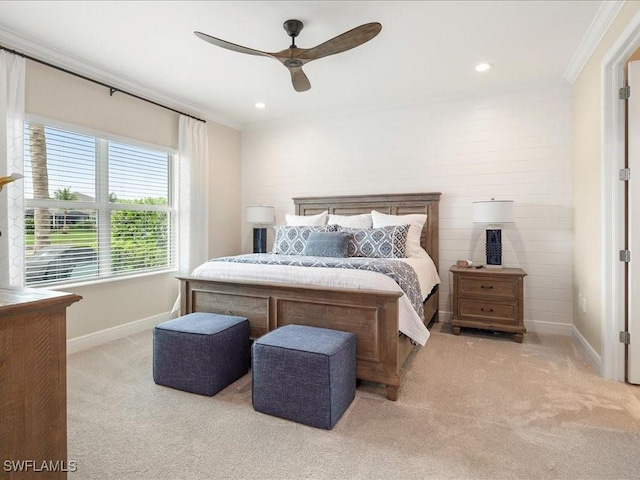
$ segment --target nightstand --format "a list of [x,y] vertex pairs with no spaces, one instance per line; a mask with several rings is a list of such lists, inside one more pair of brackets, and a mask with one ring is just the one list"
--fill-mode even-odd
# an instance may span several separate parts
[[513,333],[516,342],[522,343],[525,330],[523,318],[523,288],[524,278],[527,274],[523,269],[516,268],[488,269],[484,267],[480,269],[453,266],[450,270],[453,274],[452,301],[453,314],[452,323],[454,335],[459,335],[461,326],[509,333]]

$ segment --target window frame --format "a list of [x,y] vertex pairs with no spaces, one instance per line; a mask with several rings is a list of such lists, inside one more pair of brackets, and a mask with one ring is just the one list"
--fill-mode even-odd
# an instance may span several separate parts
[[[53,289],[74,286],[91,285],[168,273],[176,273],[178,269],[178,174],[179,170],[177,149],[175,149],[97,130],[33,114],[25,114],[24,124],[33,123],[92,137],[96,142],[95,191],[95,202],[72,200],[65,200],[64,205],[70,209],[85,209],[96,210],[97,218],[97,234],[99,272],[95,277],[64,279],[50,283],[30,285],[27,287]],[[154,211],[165,212],[169,216],[168,235],[168,255],[169,265],[152,269],[136,270],[124,273],[111,271],[111,230],[111,216],[113,212],[118,211]],[[109,170],[108,141],[165,153],[169,162],[168,179],[167,205],[131,204],[122,204],[109,202]],[[25,211],[31,208],[59,208],[60,200],[29,199],[25,197],[24,202]],[[25,254],[24,270],[26,279],[26,243],[23,247]],[[103,228],[99,225],[109,225]]]

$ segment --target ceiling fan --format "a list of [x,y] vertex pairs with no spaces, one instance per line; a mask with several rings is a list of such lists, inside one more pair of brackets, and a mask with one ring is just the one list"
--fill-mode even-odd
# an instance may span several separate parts
[[273,53],[261,51],[245,47],[196,31],[194,34],[201,39],[214,45],[237,52],[253,55],[271,57],[282,63],[290,72],[294,89],[298,92],[308,91],[311,86],[308,78],[302,69],[303,65],[311,61],[346,51],[356,47],[374,38],[382,30],[382,24],[375,22],[364,24],[346,32],[312,48],[300,48],[295,45],[295,39],[303,29],[303,23],[299,20],[292,19],[284,22],[283,27],[292,40],[290,47],[282,51]]

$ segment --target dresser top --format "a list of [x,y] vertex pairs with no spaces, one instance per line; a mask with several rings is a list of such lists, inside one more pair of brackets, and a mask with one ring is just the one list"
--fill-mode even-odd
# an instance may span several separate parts
[[26,308],[35,308],[66,307],[79,300],[83,297],[70,293],[30,288],[4,288],[0,290],[0,315],[9,315],[23,311]]
[[504,268],[486,268],[484,265],[482,268],[468,267],[459,267],[455,265],[450,268],[450,272],[457,273],[470,273],[480,275],[502,275],[519,276],[523,277],[527,275],[527,274],[523,269],[519,268],[506,267]]

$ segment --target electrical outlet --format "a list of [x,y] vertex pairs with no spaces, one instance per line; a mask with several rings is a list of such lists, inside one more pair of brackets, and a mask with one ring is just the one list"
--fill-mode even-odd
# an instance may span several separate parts
[[583,296],[581,292],[579,292],[578,297],[578,307],[581,311],[582,310],[583,298]]
[[583,292],[579,291],[578,296],[578,307],[582,312],[582,313],[586,314],[586,297],[581,293]]

